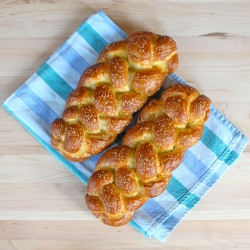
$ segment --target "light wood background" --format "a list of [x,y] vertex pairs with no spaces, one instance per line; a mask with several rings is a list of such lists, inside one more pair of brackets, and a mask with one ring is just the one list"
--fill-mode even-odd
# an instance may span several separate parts
[[[51,155],[11,116],[0,107],[0,250],[34,250],[51,249],[55,250],[110,249],[180,249],[184,250],[217,249],[250,249],[250,145],[247,146],[243,154],[201,201],[185,218],[163,244],[154,239],[147,239],[131,227],[111,228],[104,225],[95,219],[87,209],[84,203],[86,188],[77,178]],[[204,0],[182,1],[134,1],[130,0],[82,1],[19,1],[0,1],[0,99],[1,103],[31,75],[40,65],[88,16],[100,9],[104,10],[125,32],[129,33],[139,30],[148,30],[172,36],[177,41],[180,63],[177,73],[189,83],[210,97],[217,108],[224,114],[250,139],[250,1],[211,1],[207,4]]]

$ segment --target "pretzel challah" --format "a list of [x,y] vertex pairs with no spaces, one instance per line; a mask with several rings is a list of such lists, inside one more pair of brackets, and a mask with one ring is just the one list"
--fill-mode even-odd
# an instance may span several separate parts
[[193,88],[182,84],[176,84],[171,86],[163,92],[161,99],[150,101],[143,109],[138,117],[136,125],[129,129],[123,138],[121,146],[112,148],[104,153],[97,163],[95,171],[90,178],[87,187],[87,193],[85,197],[87,207],[91,210],[94,215],[107,225],[116,226],[120,226],[129,222],[132,218],[135,211],[145,203],[148,199],[160,195],[165,189],[169,182],[173,170],[181,164],[186,149],[194,145],[200,139],[203,132],[204,124],[210,113],[210,99],[203,95]]
[[61,152],[64,157],[72,161],[81,161],[85,160],[94,154],[100,153],[114,141],[118,134],[122,132],[132,119],[132,114],[137,111],[144,105],[148,98],[159,90],[168,74],[174,72],[178,65],[178,57],[174,40],[167,36],[163,36],[147,32],[138,32],[129,36],[125,40],[109,44],[102,52],[99,57],[96,64],[88,68],[82,75],[77,87],[69,96],[66,102],[66,109],[63,111],[62,118],[54,120],[51,126],[52,136],[51,143],[54,148]]

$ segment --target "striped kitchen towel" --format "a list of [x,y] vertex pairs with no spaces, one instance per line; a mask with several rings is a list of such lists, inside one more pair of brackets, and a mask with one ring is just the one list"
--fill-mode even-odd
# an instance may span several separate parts
[[[123,39],[127,36],[103,11],[98,11],[81,24],[77,30],[44,62],[32,76],[3,103],[3,107],[12,115],[52,154],[86,184],[101,154],[92,157],[84,162],[79,163],[69,162],[51,147],[50,140],[51,132],[49,126],[55,118],[60,117],[65,106],[65,101],[69,93],[75,88],[82,73],[87,67],[95,62],[99,54],[108,43]],[[183,218],[197,203],[239,156],[245,147],[248,141],[246,137],[218,111],[211,104],[211,115],[205,125],[205,129],[201,140],[193,147],[187,150],[182,164],[174,171],[170,182],[164,193],[156,198],[150,200],[136,212],[134,217],[130,224],[147,237],[153,236],[163,242],[169,234]],[[165,81],[164,88],[176,82],[186,84],[177,74],[173,74]],[[119,139],[112,146],[119,144]]]

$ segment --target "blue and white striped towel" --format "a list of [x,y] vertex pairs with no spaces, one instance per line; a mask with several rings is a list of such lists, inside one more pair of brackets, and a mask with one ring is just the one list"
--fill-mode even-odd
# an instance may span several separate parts
[[[69,162],[51,147],[50,140],[51,133],[49,128],[52,121],[60,116],[65,106],[65,101],[69,93],[75,88],[82,73],[87,67],[95,62],[99,54],[107,44],[125,38],[126,34],[101,11],[91,16],[64,42],[60,48],[53,53],[47,61],[43,63],[35,73],[3,103],[3,107],[8,111],[50,152],[86,184],[100,155],[94,156],[84,162],[78,163]],[[187,212],[191,210],[203,196],[240,155],[248,142],[247,138],[215,108],[211,105],[211,115],[205,125],[204,133],[200,141],[193,147],[186,151],[184,161],[173,173],[170,183],[164,193],[158,197],[150,200],[138,210],[130,224],[147,237],[153,236],[163,242],[169,234],[183,218]],[[177,82],[186,84],[178,75],[172,74],[165,82],[164,87]],[[116,145],[120,142],[118,139],[112,146]]]

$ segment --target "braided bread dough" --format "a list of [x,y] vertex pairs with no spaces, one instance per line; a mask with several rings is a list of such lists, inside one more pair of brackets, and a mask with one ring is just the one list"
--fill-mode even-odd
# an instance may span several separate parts
[[137,120],[137,124],[130,129],[128,131],[123,138],[121,146],[112,148],[104,153],[97,163],[95,171],[90,178],[87,187],[87,193],[85,197],[87,207],[91,210],[94,215],[107,225],[116,226],[120,226],[127,223],[132,219],[134,212],[146,202],[150,198],[156,197],[164,191],[170,180],[172,171],[181,164],[186,149],[192,146],[199,141],[203,133],[204,123],[210,115],[210,99],[202,95],[192,87],[180,84],[175,84],[166,89],[163,93],[160,99],[150,101],[142,110]]
[[125,40],[109,44],[102,52],[98,58],[97,63],[87,69],[82,75],[76,89],[68,97],[66,103],[66,108],[63,112],[61,119],[56,119],[51,125],[52,136],[51,143],[54,148],[61,152],[64,157],[72,161],[84,161],[92,155],[99,153],[109,146],[116,138],[118,134],[122,132],[132,119],[132,114],[140,109],[150,97],[159,90],[168,74],[174,72],[178,65],[178,58],[175,41],[171,38],[167,36],[163,36],[147,32],[138,32],[131,35]]

